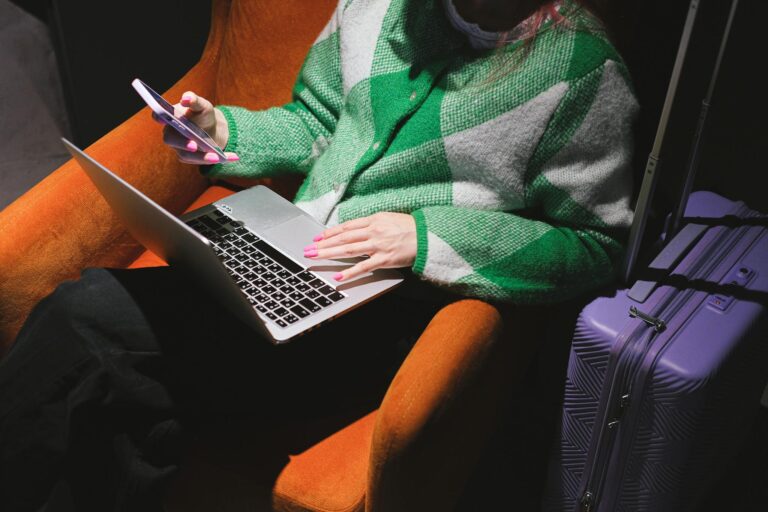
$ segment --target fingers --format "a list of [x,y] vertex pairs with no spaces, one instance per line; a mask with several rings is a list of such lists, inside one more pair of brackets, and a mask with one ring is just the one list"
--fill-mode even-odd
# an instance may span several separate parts
[[324,249],[312,248],[314,246],[308,246],[305,250],[304,256],[308,258],[327,259],[335,259],[352,258],[370,254],[373,248],[373,244],[366,240],[366,241],[355,243],[348,243],[334,247]]
[[365,228],[369,226],[371,221],[370,217],[364,217],[352,220],[327,229],[313,239],[313,241],[318,242],[322,240],[326,240],[336,236],[346,231],[348,231]]
[[338,273],[333,276],[334,280],[339,281],[339,282],[355,278],[373,271],[383,266],[381,261],[377,258],[371,258],[362,261],[347,269]]

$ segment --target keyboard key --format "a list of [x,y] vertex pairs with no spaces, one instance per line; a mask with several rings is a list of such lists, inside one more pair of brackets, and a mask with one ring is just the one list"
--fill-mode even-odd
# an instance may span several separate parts
[[321,306],[326,307],[332,304],[333,302],[327,298],[321,296],[314,300]]
[[247,245],[247,243],[243,240],[237,239],[239,240],[234,241],[233,244],[236,247],[241,249]]
[[198,220],[208,228],[212,230],[215,230],[219,228],[219,224],[214,220],[209,217],[205,216],[201,217],[200,217],[196,220]]
[[258,238],[258,237],[251,233],[246,234],[241,237],[246,241],[250,243],[253,243],[261,239]]
[[282,292],[286,294],[290,294],[294,291],[292,287],[288,285],[284,285],[279,288],[279,290]]
[[306,292],[311,289],[310,288],[308,284],[302,282],[296,286],[296,289],[302,292]]
[[242,248],[243,252],[250,254],[254,253],[257,250],[251,246],[247,245],[246,246]]
[[305,298],[299,301],[299,302],[302,306],[306,307],[309,311],[314,312],[318,311],[322,308],[320,306],[311,300],[307,298]]
[[313,274],[308,271],[305,271],[298,274],[297,273],[297,277],[306,282],[313,280],[315,277]]
[[278,305],[275,301],[273,301],[271,300],[265,303],[264,302],[264,306],[271,310],[279,306]]
[[244,279],[241,279],[238,283],[237,281],[238,286],[243,290],[245,290],[247,288],[251,287],[251,283],[248,281]]
[[331,287],[327,285],[325,285],[317,289],[319,292],[325,295],[327,295],[334,292],[335,290]]
[[283,320],[287,322],[288,324],[292,324],[299,320],[300,319],[296,316],[292,314],[286,315],[288,316],[283,317]]
[[301,282],[296,276],[292,276],[286,279],[287,283],[292,285],[295,286]]
[[218,236],[222,237],[228,234],[228,232],[226,229],[220,228],[215,231]]
[[278,316],[271,312],[267,312],[266,315],[269,318],[273,320],[276,320]]
[[257,294],[252,297],[259,303],[264,303],[270,300],[266,295],[262,294]]
[[272,299],[278,301],[280,301],[286,298],[286,297],[283,293],[277,292],[273,294],[272,295]]
[[234,232],[235,233],[240,236],[246,235],[250,233],[246,228],[242,227],[239,227],[235,229]]
[[337,302],[345,297],[344,296],[344,295],[338,292],[334,292],[326,297],[333,302]]
[[321,287],[325,285],[325,283],[319,279],[314,279],[308,283],[311,286],[316,289]]
[[232,242],[238,240],[238,236],[233,233],[229,233],[223,237],[225,241]]
[[289,312],[285,308],[281,307],[275,310],[272,312],[281,317],[287,315]]
[[257,274],[251,271],[252,272],[246,272],[243,276],[245,279],[252,282],[253,281],[258,278]]
[[258,311],[264,313],[268,311],[266,307],[262,305],[258,304],[255,307]]
[[286,282],[278,278],[276,278],[272,283],[272,285],[279,289],[284,286],[286,286]]
[[304,296],[300,293],[295,291],[291,293],[290,292],[289,297],[292,299],[298,301],[302,299],[303,297]]
[[295,262],[284,255],[262,240],[261,240],[253,244],[259,249],[292,273],[302,272],[303,268]]
[[303,318],[308,317],[310,313],[299,305],[294,306],[290,310],[294,313],[299,317]]
[[277,291],[275,288],[269,285],[262,287],[262,292],[267,294],[271,296],[273,294]]
[[306,292],[306,294],[307,296],[314,299],[321,296],[318,291],[312,290],[310,290]]
[[286,279],[292,275],[289,271],[285,270],[280,270],[282,271],[277,272],[277,275],[282,278],[285,279]]
[[280,301],[280,303],[283,306],[289,308],[295,305],[297,303],[291,299],[287,298],[284,299]]
[[256,300],[251,297],[246,298],[251,305],[255,305],[257,304]]
[[251,296],[255,295],[257,291],[253,286],[249,286],[245,288],[242,288],[242,290],[246,295]]
[[280,319],[278,319],[274,321],[277,324],[281,327],[286,327],[287,325],[287,324],[284,320]]
[[266,281],[265,281],[262,279],[257,279],[252,282],[254,286],[261,290],[265,286],[267,285]]
[[282,268],[279,264],[273,263],[272,264],[268,264],[267,267],[269,270],[276,273],[283,269]]

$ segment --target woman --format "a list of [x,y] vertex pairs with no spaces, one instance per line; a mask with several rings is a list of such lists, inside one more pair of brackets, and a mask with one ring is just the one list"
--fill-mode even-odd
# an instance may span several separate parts
[[[609,281],[621,252],[620,241],[629,222],[631,126],[637,107],[624,66],[585,2],[530,0],[343,0],[310,51],[289,104],[257,113],[233,106],[216,107],[189,91],[177,108],[211,133],[229,154],[222,163],[166,129],[164,139],[185,161],[203,164],[207,176],[263,177],[288,172],[306,176],[294,202],[329,228],[307,242],[307,259],[371,256],[335,276],[344,282],[376,268],[409,267],[415,277],[399,295],[390,294],[282,348],[254,342],[252,332],[211,301],[204,301],[189,280],[168,268],[133,271],[87,269],[79,281],[62,285],[33,311],[0,371],[0,504],[7,510],[34,510],[44,504],[57,482],[67,488],[78,510],[154,510],[160,507],[162,492],[174,469],[187,427],[209,418],[233,414],[292,416],[312,415],[312,408],[349,407],[378,398],[402,355],[395,347],[416,338],[436,310],[455,294],[518,304],[546,304],[570,298]],[[366,391],[353,397],[350,388]]]

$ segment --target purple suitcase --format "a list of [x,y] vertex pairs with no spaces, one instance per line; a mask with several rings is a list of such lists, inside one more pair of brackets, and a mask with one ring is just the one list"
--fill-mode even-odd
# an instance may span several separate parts
[[768,318],[765,303],[768,293],[768,231],[764,218],[738,204],[706,191],[692,194],[685,216],[700,218],[679,236],[685,238],[692,233],[698,240],[678,264],[673,240],[654,262],[658,270],[671,263],[672,275],[640,304],[628,296],[631,290],[621,290],[611,297],[600,297],[583,310],[577,324],[570,354],[558,444],[553,451],[544,503],[546,511],[681,511],[693,509],[748,430],[768,375]]
[[[708,105],[738,0],[734,1],[696,135],[680,209],[672,218],[672,233],[684,212],[687,223],[666,245],[633,287],[593,301],[580,313],[571,346],[557,440],[552,451],[542,508],[548,512],[679,512],[696,509],[748,431],[768,375],[768,218],[748,209],[743,203],[731,201],[709,192],[689,193],[697,163],[698,149]],[[639,196],[625,267],[625,279],[631,274],[656,181],[658,156],[699,2],[692,0],[656,139]]]

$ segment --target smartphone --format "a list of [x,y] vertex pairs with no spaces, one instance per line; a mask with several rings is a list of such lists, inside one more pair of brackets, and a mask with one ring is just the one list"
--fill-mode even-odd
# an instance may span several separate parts
[[177,130],[182,136],[197,143],[198,147],[207,152],[214,152],[220,157],[222,161],[226,161],[226,155],[209,134],[187,118],[175,116],[174,107],[159,94],[139,79],[132,80],[132,86],[156,115],[160,119],[166,124]]

